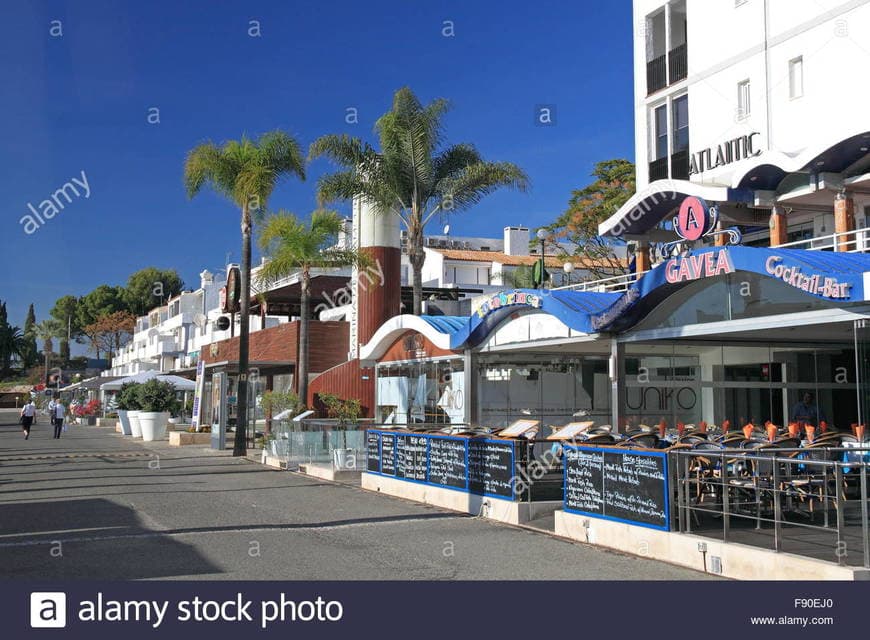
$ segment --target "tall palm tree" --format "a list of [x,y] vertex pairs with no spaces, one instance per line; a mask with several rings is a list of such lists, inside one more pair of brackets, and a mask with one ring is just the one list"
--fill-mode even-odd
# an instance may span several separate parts
[[12,360],[13,356],[23,357],[27,352],[27,340],[21,328],[4,322],[0,324],[0,377],[5,378],[10,373]]
[[43,341],[43,350],[45,366],[44,377],[44,382],[47,387],[49,380],[49,369],[50,359],[53,349],[52,338],[60,336],[66,336],[65,328],[56,320],[49,318],[39,323],[34,326],[34,333],[37,338]]
[[336,242],[343,225],[342,219],[335,211],[321,210],[314,211],[308,224],[289,212],[281,211],[267,218],[259,237],[260,246],[269,258],[258,273],[258,283],[269,285],[297,271],[301,276],[301,302],[299,344],[296,375],[297,383],[297,392],[302,403],[307,402],[308,380],[308,360],[311,287],[311,270],[317,268],[331,268],[362,264],[366,261],[357,250],[337,247]]
[[529,178],[513,163],[484,161],[478,151],[470,144],[457,144],[443,148],[443,117],[448,108],[447,100],[437,99],[424,107],[409,88],[405,87],[394,93],[392,108],[376,122],[375,129],[379,137],[380,153],[359,139],[343,135],[325,135],[310,146],[309,158],[326,156],[343,170],[322,176],[318,183],[318,200],[323,203],[362,197],[384,214],[398,214],[408,233],[408,255],[413,271],[413,313],[419,316],[422,306],[422,268],[425,258],[423,235],[426,224],[438,213],[447,214],[469,208],[502,186],[526,191]]
[[254,141],[244,136],[240,140],[224,142],[221,147],[209,142],[197,146],[188,153],[184,168],[184,181],[189,198],[197,195],[206,184],[241,208],[242,255],[240,274],[241,295],[240,308],[238,403],[237,425],[233,456],[246,455],[249,332],[252,215],[265,210],[270,196],[281,178],[294,175],[304,181],[305,177],[304,159],[297,141],[284,132],[274,131],[263,135]]

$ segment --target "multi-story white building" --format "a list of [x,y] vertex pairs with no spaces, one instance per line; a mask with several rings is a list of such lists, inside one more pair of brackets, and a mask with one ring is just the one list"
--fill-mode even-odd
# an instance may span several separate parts
[[696,196],[718,206],[721,227],[740,225],[745,244],[781,245],[802,241],[802,248],[866,249],[866,220],[870,212],[870,85],[859,78],[870,62],[870,1],[856,0],[634,0],[634,46],[637,195],[600,227],[600,233],[642,242],[675,239],[660,224],[669,220],[686,196]]

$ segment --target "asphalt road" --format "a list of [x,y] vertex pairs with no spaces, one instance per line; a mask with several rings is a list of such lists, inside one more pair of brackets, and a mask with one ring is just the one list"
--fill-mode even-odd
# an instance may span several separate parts
[[0,410],[0,576],[11,579],[106,579],[443,580],[476,579],[666,580],[705,579],[703,574],[648,559],[619,554],[525,530],[282,471],[200,447],[170,448],[167,443],[142,443],[106,428],[74,426],[59,440],[53,440],[46,419],[35,425],[29,441],[24,440],[14,411]]

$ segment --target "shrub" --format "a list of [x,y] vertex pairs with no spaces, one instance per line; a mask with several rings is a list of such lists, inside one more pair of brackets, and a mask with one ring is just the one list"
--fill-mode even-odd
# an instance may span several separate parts
[[138,395],[138,387],[142,385],[138,383],[124,383],[116,396],[116,404],[118,409],[123,410],[128,410],[133,411],[141,409],[141,402]]
[[300,403],[298,396],[292,391],[280,392],[282,391],[266,391],[261,396],[261,405],[265,414],[273,416],[290,408],[295,416],[304,410],[304,405]]
[[328,416],[337,419],[339,426],[345,426],[348,424],[355,424],[359,419],[362,412],[360,400],[354,399],[344,399],[334,394],[323,393],[318,395],[320,399],[326,407]]
[[100,401],[93,399],[83,405],[79,404],[75,405],[73,412],[76,417],[91,417],[96,415],[100,410]]
[[146,412],[168,412],[171,414],[177,414],[180,408],[180,403],[177,398],[174,385],[168,382],[162,381],[155,378],[141,384],[136,391],[136,394],[140,404],[140,410]]

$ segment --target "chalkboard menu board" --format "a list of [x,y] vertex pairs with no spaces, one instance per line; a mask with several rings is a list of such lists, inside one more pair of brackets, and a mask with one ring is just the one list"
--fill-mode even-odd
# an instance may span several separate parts
[[381,433],[381,473],[388,475],[396,475],[395,451],[396,443],[396,434]]
[[513,498],[513,484],[512,479],[515,474],[513,467],[513,461],[514,443],[470,439],[468,443],[468,486],[470,492],[494,495]]
[[411,480],[426,481],[427,465],[427,438],[423,436],[407,435],[396,435],[397,460],[395,473],[397,477]]
[[565,447],[565,509],[574,511],[641,524],[665,530],[669,529],[666,456],[627,450],[611,450]]
[[466,488],[466,439],[459,439],[432,437],[429,444],[429,472],[428,481],[433,484],[464,489]]
[[367,471],[380,472],[380,434],[375,431],[366,431],[367,457]]

